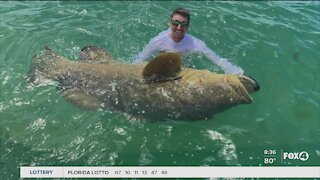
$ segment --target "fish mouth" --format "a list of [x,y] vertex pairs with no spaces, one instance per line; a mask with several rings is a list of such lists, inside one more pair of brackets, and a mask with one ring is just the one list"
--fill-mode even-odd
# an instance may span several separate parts
[[239,76],[239,79],[241,82],[245,87],[249,93],[250,93],[260,90],[260,86],[258,82],[253,78],[249,76],[241,76],[243,75]]
[[254,91],[256,91],[260,90],[260,86],[258,82],[253,78],[250,76],[248,76],[249,78],[255,82]]

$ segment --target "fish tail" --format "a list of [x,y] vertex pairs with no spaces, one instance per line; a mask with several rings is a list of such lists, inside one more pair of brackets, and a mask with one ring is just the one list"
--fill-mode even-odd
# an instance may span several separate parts
[[54,76],[54,68],[56,63],[59,58],[59,56],[49,48],[45,47],[46,48],[37,55],[35,57],[33,60],[27,75],[26,80],[32,85],[38,85],[44,83],[49,81],[47,80],[52,80]]

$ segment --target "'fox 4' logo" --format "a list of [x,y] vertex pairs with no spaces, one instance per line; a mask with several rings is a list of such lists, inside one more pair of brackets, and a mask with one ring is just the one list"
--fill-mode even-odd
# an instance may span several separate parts
[[301,151],[303,152],[284,152],[283,155],[283,159],[296,160],[307,161],[309,158],[309,154],[305,151]]

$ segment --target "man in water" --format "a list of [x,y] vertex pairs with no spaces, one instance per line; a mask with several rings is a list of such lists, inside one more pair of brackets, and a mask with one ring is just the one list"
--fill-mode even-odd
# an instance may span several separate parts
[[150,57],[156,53],[163,52],[176,52],[183,55],[187,55],[193,53],[201,53],[203,54],[214,63],[222,68],[226,74],[237,74],[242,75],[244,71],[239,67],[230,63],[227,59],[219,57],[215,52],[208,48],[204,42],[188,34],[187,33],[189,28],[190,20],[190,13],[187,9],[181,8],[177,8],[172,12],[170,22],[170,28],[162,32],[157,36],[150,40],[150,41],[143,51],[139,53],[138,57],[135,61],[135,63],[141,63],[146,60],[150,59]]

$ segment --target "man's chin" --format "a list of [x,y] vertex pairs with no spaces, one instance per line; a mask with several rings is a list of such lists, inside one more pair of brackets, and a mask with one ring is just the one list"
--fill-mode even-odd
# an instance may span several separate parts
[[175,33],[173,34],[176,39],[182,39],[184,37],[184,33]]

